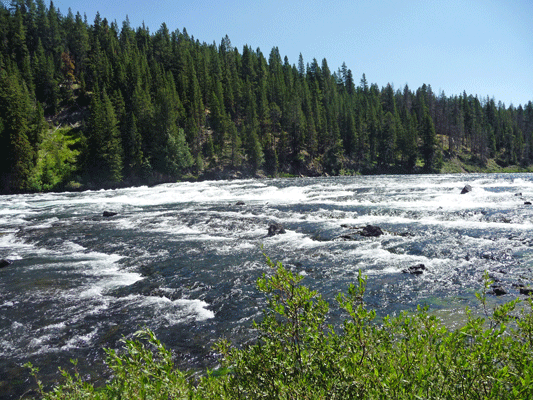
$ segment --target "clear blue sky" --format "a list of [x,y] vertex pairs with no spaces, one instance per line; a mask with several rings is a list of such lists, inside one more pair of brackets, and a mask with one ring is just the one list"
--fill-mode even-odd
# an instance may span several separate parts
[[226,33],[240,52],[246,43],[254,49],[259,47],[267,59],[272,47],[278,46],[282,57],[288,56],[290,64],[297,64],[300,52],[306,64],[315,58],[320,62],[326,57],[331,72],[336,71],[344,62],[352,71],[357,85],[364,72],[369,83],[377,83],[380,88],[390,82],[396,90],[408,84],[413,91],[424,83],[430,84],[437,95],[442,90],[449,96],[465,92],[484,98],[488,96],[509,105],[524,105],[533,99],[533,0],[340,0],[336,1],[320,0],[217,0],[173,0],[115,2],[107,0],[57,0],[53,3],[65,15],[70,7],[75,14],[79,10],[92,24],[97,11],[110,21],[116,20],[120,28],[127,15],[134,29],[143,23],[155,33],[164,21],[171,31],[186,28],[189,35],[203,42],[219,44]]

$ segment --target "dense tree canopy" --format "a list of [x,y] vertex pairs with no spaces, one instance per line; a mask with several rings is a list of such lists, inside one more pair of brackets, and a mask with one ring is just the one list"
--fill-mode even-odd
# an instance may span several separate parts
[[165,23],[153,34],[144,26],[133,28],[127,19],[120,26],[97,14],[93,23],[69,9],[65,16],[51,1],[48,7],[40,0],[12,0],[8,8],[0,5],[0,111],[1,191],[6,192],[47,189],[39,158],[44,145],[57,127],[49,130],[43,118],[71,128],[69,147],[74,157],[66,157],[70,166],[60,178],[62,185],[74,180],[101,186],[176,179],[186,173],[199,174],[218,168],[241,168],[252,172],[306,174],[361,172],[397,172],[438,171],[444,157],[449,158],[466,150],[482,164],[491,157],[501,165],[529,165],[533,163],[533,104],[507,107],[491,98],[480,98],[465,93],[449,97],[433,93],[431,86],[424,85],[413,92],[408,86],[395,90],[390,84],[380,89],[376,84],[369,84],[364,73],[357,87],[351,70],[344,64],[333,73],[325,60],[305,63],[301,54],[295,66],[274,47],[267,56],[249,46],[239,51],[226,35],[218,44],[201,43],[183,29],[170,32]]

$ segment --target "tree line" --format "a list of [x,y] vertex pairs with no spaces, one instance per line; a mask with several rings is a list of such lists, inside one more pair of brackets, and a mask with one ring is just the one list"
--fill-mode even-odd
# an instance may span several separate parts
[[[514,106],[465,93],[448,97],[442,92],[436,95],[429,84],[412,91],[407,85],[402,89],[368,83],[364,74],[357,83],[346,63],[333,72],[326,60],[305,62],[301,54],[296,65],[274,47],[267,56],[246,44],[240,52],[226,35],[219,43],[201,43],[183,29],[170,32],[165,22],[154,34],[144,25],[133,29],[127,17],[120,27],[97,14],[91,25],[84,16],[69,10],[65,16],[51,1],[47,8],[43,0],[12,0],[9,6],[0,6],[0,189],[3,193],[64,187],[67,182],[82,182],[101,187],[142,182],[175,180],[186,174],[200,175],[208,171],[233,168],[275,176],[281,173],[312,175],[363,172],[438,172],[444,160],[466,151],[482,164],[492,157],[501,165],[529,165],[533,163],[533,104]],[[74,121],[51,127],[49,121],[70,121]]]

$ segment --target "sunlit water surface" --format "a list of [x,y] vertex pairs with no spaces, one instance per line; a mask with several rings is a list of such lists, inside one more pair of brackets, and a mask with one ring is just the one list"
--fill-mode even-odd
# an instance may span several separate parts
[[[181,367],[203,368],[217,365],[210,349],[216,338],[227,337],[239,344],[254,338],[248,329],[253,319],[260,319],[265,300],[255,287],[256,279],[268,270],[260,250],[305,278],[304,283],[320,291],[332,304],[335,295],[356,280],[359,269],[368,277],[367,302],[382,315],[416,308],[416,304],[424,304],[452,325],[460,319],[465,307],[477,308],[474,293],[480,289],[482,272],[488,270],[510,293],[491,302],[505,301],[520,296],[514,284],[532,282],[533,251],[532,247],[533,207],[523,203],[533,199],[533,175],[527,174],[486,175],[383,176],[226,181],[168,184],[159,186],[76,193],[0,196],[0,257],[14,262],[0,273],[0,398],[15,397],[31,385],[22,366],[27,360],[40,367],[45,382],[58,378],[57,366],[68,366],[70,358],[79,358],[79,369],[86,374],[102,370],[103,347],[119,348],[119,340],[144,326],[153,329],[161,340],[174,351]],[[340,236],[356,232],[352,228],[369,224],[380,226],[386,233],[377,239],[354,235],[351,241]],[[286,228],[286,234],[267,237],[268,225],[279,222]],[[419,277],[401,272],[406,268],[423,263],[428,269]],[[459,194],[467,183],[474,189],[469,194]],[[103,210],[118,213],[111,218],[102,217]],[[332,319],[338,323],[340,315],[333,306]]]

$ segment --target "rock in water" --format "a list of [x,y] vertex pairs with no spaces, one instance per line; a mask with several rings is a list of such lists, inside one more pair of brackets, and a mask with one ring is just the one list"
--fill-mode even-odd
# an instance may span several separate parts
[[495,284],[493,285],[492,286],[492,293],[497,296],[499,296],[507,294],[507,291],[500,285],[502,284]]
[[405,269],[401,272],[406,273],[407,273],[415,275],[420,275],[427,269],[425,265],[424,264],[420,264],[416,266],[412,266],[407,269]]
[[111,217],[116,215],[119,213],[114,212],[106,211],[103,212],[103,217]]
[[285,229],[284,228],[281,224],[271,224],[268,229],[268,236],[273,236],[278,234],[282,234],[286,233]]
[[464,185],[466,186],[462,189],[461,194],[463,194],[468,193],[472,191],[472,187],[469,185]]
[[524,287],[520,287],[519,292],[524,295],[533,295],[533,288]]
[[366,225],[363,229],[360,234],[365,237],[378,237],[384,234],[381,228],[377,226],[370,225]]
[[4,259],[0,259],[0,268],[3,268],[8,266],[12,264],[12,261],[11,261]]

